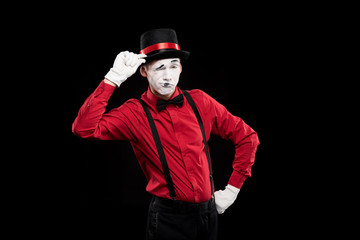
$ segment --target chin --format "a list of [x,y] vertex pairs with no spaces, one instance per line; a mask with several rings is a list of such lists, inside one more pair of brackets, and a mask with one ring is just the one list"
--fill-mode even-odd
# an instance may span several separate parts
[[175,89],[174,88],[171,88],[167,89],[162,89],[157,92],[161,95],[164,95],[165,96],[173,93]]

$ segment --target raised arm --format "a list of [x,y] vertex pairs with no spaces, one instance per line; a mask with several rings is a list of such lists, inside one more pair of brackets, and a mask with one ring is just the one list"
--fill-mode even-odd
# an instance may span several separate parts
[[91,95],[86,100],[80,109],[77,116],[72,125],[72,132],[79,137],[93,139],[102,139],[106,140],[117,139],[131,140],[131,134],[127,125],[127,116],[123,113],[127,111],[127,109],[125,105],[113,110],[106,114],[104,114],[109,99],[113,93],[116,87],[120,87],[123,82],[135,73],[138,67],[146,60],[142,58],[147,55],[141,54],[138,55],[127,51],[118,54],[114,62],[113,66],[106,75],[105,78]]

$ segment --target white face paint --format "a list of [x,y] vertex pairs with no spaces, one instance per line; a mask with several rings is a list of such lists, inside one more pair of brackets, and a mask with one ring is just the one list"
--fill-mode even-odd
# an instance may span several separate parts
[[168,95],[174,92],[179,80],[180,75],[181,71],[181,66],[179,58],[170,58],[168,59],[162,59],[155,62],[147,71],[147,76],[149,83],[154,90],[161,95]]

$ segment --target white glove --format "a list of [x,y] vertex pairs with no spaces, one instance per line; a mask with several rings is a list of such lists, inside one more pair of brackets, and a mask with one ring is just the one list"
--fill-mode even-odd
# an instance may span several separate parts
[[220,214],[224,213],[226,209],[232,205],[236,199],[237,196],[240,190],[241,189],[239,189],[228,184],[225,189],[226,190],[221,190],[217,191],[214,193],[215,197],[215,201],[216,207],[218,214]]
[[105,76],[105,78],[117,85],[117,87],[120,87],[121,83],[125,82],[124,81],[135,73],[138,67],[146,61],[145,59],[142,59],[147,56],[144,54],[137,54],[127,51],[123,51],[118,54],[114,62],[113,66]]

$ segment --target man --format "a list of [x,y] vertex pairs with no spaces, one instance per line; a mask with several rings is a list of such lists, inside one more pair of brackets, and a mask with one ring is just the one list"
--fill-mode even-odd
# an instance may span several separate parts
[[[188,58],[189,52],[180,49],[175,31],[171,29],[153,29],[142,34],[140,40],[140,55],[126,51],[119,53],[115,60],[114,64],[96,90],[87,98],[73,124],[73,133],[83,138],[107,140],[127,140],[131,142],[133,149],[148,182],[146,189],[153,197],[150,203],[146,235],[148,239],[216,239],[217,233],[217,213],[222,214],[235,200],[246,178],[251,176],[251,167],[254,163],[255,153],[259,142],[256,132],[247,125],[238,117],[234,116],[223,106],[201,90],[184,91],[177,87],[182,68],[181,62]],[[236,150],[233,165],[233,172],[225,189],[214,192],[211,163],[207,143],[211,133],[232,141]],[[122,83],[135,73],[139,66],[141,75],[147,78],[149,85],[148,91],[142,94],[141,99],[130,99],[119,107],[104,114],[109,99],[116,88],[120,87]]]

